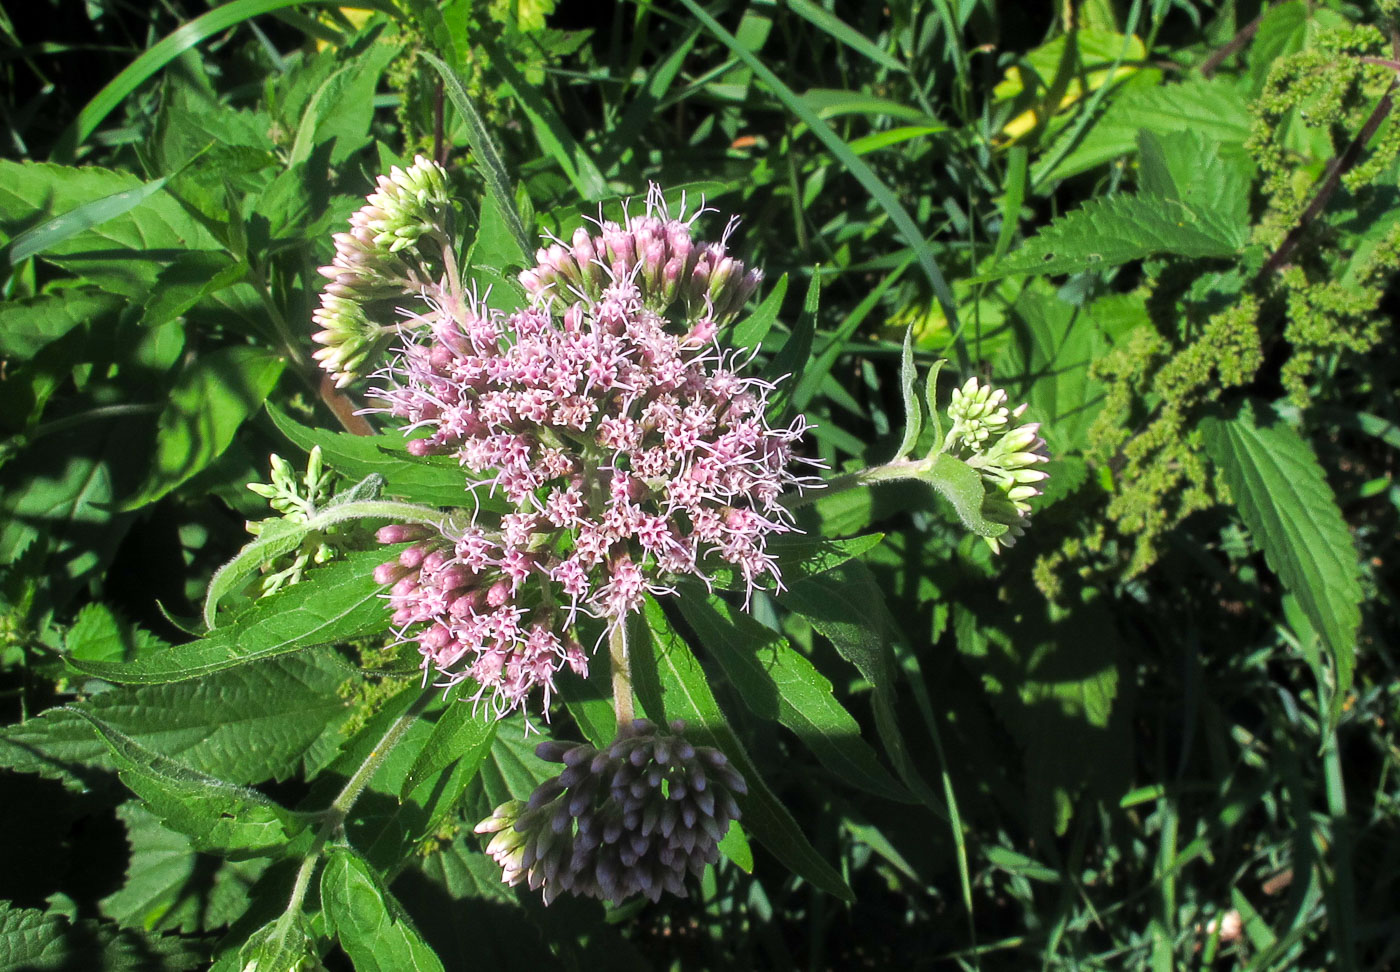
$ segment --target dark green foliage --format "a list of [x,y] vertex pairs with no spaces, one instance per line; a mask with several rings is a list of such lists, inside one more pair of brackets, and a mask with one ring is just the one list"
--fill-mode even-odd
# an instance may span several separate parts
[[[552,0],[388,0],[363,11],[335,3],[43,1],[0,11],[0,509],[0,758],[8,848],[0,857],[0,968],[32,969],[550,968],[1386,969],[1400,960],[1400,757],[1395,574],[1400,557],[1400,370],[1394,348],[1400,237],[1395,3],[1324,0],[850,2],[557,4]],[[744,217],[729,246],[768,280],[720,341],[758,352],[752,371],[782,383],[772,418],[804,412],[833,487],[797,511],[805,532],[772,545],[787,585],[742,608],[743,579],[732,571],[652,601],[629,631],[639,712],[723,751],[749,783],[740,818],[689,898],[616,907],[505,888],[475,823],[556,773],[518,716],[498,724],[472,685],[423,686],[419,654],[387,630],[376,526],[441,520],[449,507],[505,508],[450,459],[414,457],[359,384],[334,390],[311,359],[310,320],[331,240],[380,174],[420,152],[445,164],[464,233],[464,276],[505,310],[523,302],[515,280],[545,228],[566,240],[585,215],[614,218],[652,182]],[[948,391],[976,374],[1028,405],[1053,458],[1027,534],[1011,536],[978,469],[939,450]],[[529,731],[606,746],[617,729],[606,648]],[[273,451],[301,470],[315,448],[332,476],[331,497],[303,519],[276,516],[245,484],[265,482]],[[925,464],[914,478],[843,490],[851,474],[890,461]],[[262,586],[301,553],[316,554],[267,597]]]

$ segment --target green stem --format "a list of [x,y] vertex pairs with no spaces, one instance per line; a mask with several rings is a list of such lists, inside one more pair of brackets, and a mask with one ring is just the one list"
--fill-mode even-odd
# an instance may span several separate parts
[[823,488],[801,493],[787,493],[780,499],[780,503],[789,510],[794,510],[845,491],[874,485],[878,483],[909,479],[924,479],[931,473],[939,453],[917,461],[899,459],[892,462],[837,476],[825,482]]
[[363,791],[416,719],[436,695],[436,690],[430,688],[422,693],[389,727],[326,810],[321,813],[321,826],[297,873],[288,906],[279,920],[279,926],[284,934],[299,913],[310,885],[310,881],[326,844],[343,826],[351,810]]
[[635,714],[628,642],[625,618],[617,623],[609,636],[610,657],[614,708],[619,729],[630,724],[635,718]]

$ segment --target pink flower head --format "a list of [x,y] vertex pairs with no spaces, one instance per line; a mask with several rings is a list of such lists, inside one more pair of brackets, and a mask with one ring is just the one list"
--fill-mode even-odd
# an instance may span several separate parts
[[442,295],[425,315],[408,318],[394,363],[379,373],[382,410],[404,421],[415,453],[449,455],[482,478],[469,488],[499,491],[515,508],[497,519],[473,512],[471,523],[425,538],[419,529],[389,528],[384,536],[418,541],[382,570],[397,626],[422,649],[425,664],[452,682],[471,677],[501,714],[518,707],[537,686],[548,703],[560,668],[587,669],[573,626],[580,612],[602,619],[611,629],[641,607],[645,593],[667,593],[679,575],[693,575],[709,585],[717,568],[740,578],[747,592],[782,583],[767,539],[795,529],[781,494],[811,484],[791,470],[806,421],[775,429],[765,419],[771,384],[742,374],[748,355],[720,351],[714,340],[720,327],[734,317],[762,278],[725,252],[731,224],[718,244],[692,239],[690,221],[671,217],[654,186],[643,215],[609,222],[538,251],[538,265],[520,275],[531,303],[507,316],[469,294]]

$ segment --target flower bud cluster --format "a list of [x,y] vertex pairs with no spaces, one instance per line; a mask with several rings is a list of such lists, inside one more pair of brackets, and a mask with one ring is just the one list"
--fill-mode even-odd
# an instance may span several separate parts
[[[324,466],[320,445],[312,447],[305,474],[299,479],[291,464],[274,453],[270,456],[271,484],[249,483],[247,489],[269,501],[269,505],[286,521],[303,524],[316,513],[317,509],[330,499],[336,473]],[[263,572],[256,581],[258,596],[266,596],[294,584],[299,583],[308,567],[326,563],[334,557],[335,549],[327,542],[325,533],[314,531],[305,536],[295,549],[264,565]],[[246,521],[245,528],[255,537],[262,535],[269,525],[278,520]]]
[[1049,474],[1036,467],[1048,459],[1043,438],[1039,436],[1039,423],[1014,424],[1027,409],[1025,404],[1009,410],[1005,391],[981,384],[974,375],[962,387],[954,389],[948,411],[951,426],[945,439],[945,446],[979,472],[988,490],[982,513],[990,519],[1008,525],[1008,533],[989,541],[994,550],[1013,545],[1029,523],[1030,499],[1040,493],[1039,485]]
[[419,155],[407,170],[394,166],[388,176],[379,176],[376,189],[350,218],[350,231],[334,234],[335,256],[331,264],[317,271],[328,280],[312,320],[318,328],[312,339],[324,346],[313,355],[341,388],[361,375],[367,363],[381,352],[396,330],[377,324],[365,306],[373,302],[398,300],[405,292],[417,292],[436,277],[432,269],[441,258],[418,250],[423,237],[445,242],[451,210],[444,169]]
[[795,529],[780,495],[807,482],[789,470],[805,419],[775,430],[765,420],[770,383],[742,376],[738,353],[719,351],[713,340],[718,324],[707,296],[693,316],[677,326],[649,306],[636,265],[590,295],[566,303],[549,289],[507,317],[468,295],[445,295],[404,325],[405,342],[372,394],[417,437],[408,442],[411,453],[451,455],[479,479],[470,488],[498,490],[514,508],[496,522],[479,512],[470,526],[427,537],[419,527],[389,527],[384,542],[421,541],[379,571],[390,590],[395,623],[448,682],[472,677],[502,712],[513,710],[536,685],[549,697],[554,670],[587,667],[574,630],[579,614],[603,619],[611,629],[641,607],[645,594],[669,592],[676,576],[693,575],[708,584],[717,567],[741,577],[749,593],[764,583],[780,583],[775,559],[766,549],[768,537]]
[[718,844],[740,812],[733,795],[747,793],[745,781],[718,749],[690,744],[683,736],[684,722],[673,721],[668,734],[647,720],[637,720],[620,729],[612,745],[601,751],[588,744],[548,741],[536,748],[540,758],[564,764],[563,772],[539,785],[526,802],[512,801],[499,807],[475,831],[494,834],[486,850],[503,869],[503,881],[511,886],[525,881],[531,889],[542,891],[546,905],[563,891],[618,903],[640,893],[654,902],[665,892],[682,895],[687,873],[698,875],[718,858]]
[[626,214],[623,223],[599,221],[596,235],[580,226],[567,242],[559,240],[537,252],[537,266],[522,273],[519,279],[530,295],[568,300],[575,296],[595,300],[616,280],[633,280],[647,309],[688,319],[703,314],[716,325],[722,325],[735,317],[763,279],[760,269],[751,269],[727,254],[726,243],[737,221],[732,219],[719,242],[709,243],[692,239],[691,224],[705,209],[684,219],[684,200],[680,217],[670,217],[659,187],[651,186],[645,214],[636,218]]

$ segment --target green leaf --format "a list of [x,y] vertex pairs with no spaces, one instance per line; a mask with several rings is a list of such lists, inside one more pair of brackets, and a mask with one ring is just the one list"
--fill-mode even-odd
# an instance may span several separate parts
[[[89,284],[138,302],[146,301],[160,272],[172,255],[191,250],[219,250],[218,241],[169,194],[155,193],[128,210],[60,239],[50,239],[41,257],[85,278]],[[43,163],[0,160],[0,228],[10,234],[88,204],[140,190],[144,183],[135,176],[96,167],[75,168]]]
[[976,278],[979,282],[1016,274],[1067,274],[1089,269],[1104,269],[1135,260],[1167,255],[1195,258],[1236,256],[1247,242],[1247,233],[1239,224],[1209,211],[1198,211],[1176,200],[1140,193],[1095,198],[1054,221],[989,272]]
[[897,59],[831,13],[809,0],[787,0],[787,8],[834,38],[878,64],[891,70],[906,73],[908,69]]
[[918,479],[929,484],[942,496],[950,502],[965,528],[982,537],[997,538],[1008,531],[1008,525],[986,519],[981,513],[986,492],[981,475],[966,463],[947,453],[942,453],[933,458],[926,471]]
[[320,881],[321,900],[328,927],[333,931],[358,972],[400,972],[404,970],[442,970],[443,966],[396,900],[364,860],[347,847],[338,846],[331,849]]
[[409,455],[405,450],[403,438],[396,433],[362,436],[310,428],[295,421],[270,402],[266,408],[277,427],[296,446],[307,452],[319,445],[327,465],[351,479],[361,479],[373,475],[384,477],[386,494],[429,506],[477,508],[505,511],[504,501],[481,493],[473,494],[467,491],[468,475],[455,461],[436,462]]
[[1254,167],[1246,155],[1223,155],[1221,143],[1207,139],[1195,130],[1181,132],[1169,137],[1160,136],[1145,129],[1138,132],[1139,164],[1139,186],[1143,192],[1176,200],[1199,212],[1210,212],[1248,232],[1249,224],[1249,206]]
[[433,54],[423,51],[418,55],[442,77],[445,91],[462,117],[474,160],[482,175],[488,191],[506,220],[519,247],[522,262],[528,259],[534,248],[515,207],[506,170],[494,145],[489,132],[461,81],[451,67]]
[[894,456],[894,460],[903,459],[911,453],[917,443],[923,427],[923,407],[916,391],[916,372],[912,347],[913,331],[912,327],[906,330],[901,357],[900,384],[906,421],[905,430],[900,444]]
[[1139,130],[1147,130],[1168,140],[1187,132],[1195,132],[1204,138],[1227,145],[1241,147],[1249,137],[1253,124],[1247,98],[1230,79],[1222,78],[1208,80],[1193,78],[1178,83],[1158,86],[1128,86],[1114,96],[1102,115],[1089,129],[1077,146],[1048,173],[1035,173],[1036,184],[1077,174],[1136,151]]
[[543,98],[532,84],[514,68],[511,58],[485,35],[478,41],[490,57],[493,68],[499,75],[506,89],[520,104],[542,149],[556,161],[580,197],[587,201],[602,200],[609,192],[608,186],[597,166],[575,139],[554,108]]
[[155,931],[177,931],[190,934],[217,929],[232,923],[249,908],[249,889],[268,866],[268,860],[223,861],[211,875],[207,866],[209,859],[200,857],[191,838],[167,828],[138,801],[134,799],[117,807],[116,814],[125,827],[129,858],[124,886],[98,902],[102,913],[124,927]]
[[758,306],[749,316],[734,324],[728,340],[732,346],[740,348],[754,348],[760,346],[776,321],[788,286],[788,274],[784,273]]
[[[647,626],[651,634],[651,653],[639,645],[633,654],[640,696],[654,695],[647,709],[649,716],[660,723],[681,717],[688,723],[687,736],[722,750],[748,782],[749,794],[738,798],[746,829],[772,852],[786,867],[818,888],[841,899],[854,900],[851,890],[839,873],[810,845],[796,822],[768,788],[723,715],[697,660],[681,636],[673,629],[657,601],[648,596],[645,609]],[[657,690],[654,694],[645,687],[649,681]]]
[[388,629],[388,617],[381,594],[385,587],[373,581],[374,566],[392,558],[398,547],[352,553],[343,560],[308,571],[303,581],[262,599],[229,624],[200,639],[126,664],[101,663],[70,659],[68,664],[84,673],[121,684],[150,684],[182,681],[309,647],[382,633]]
[[957,331],[956,302],[935,260],[931,244],[896,196],[867,163],[857,155],[821,117],[818,113],[778,77],[758,54],[721,26],[717,20],[694,0],[681,0],[687,10],[759,78],[794,115],[807,124],[813,133],[864,188],[888,216],[895,228],[913,250],[915,257],[931,284],[953,331]]
[[29,298],[7,301],[0,305],[0,355],[17,362],[27,360],[51,342],[56,340],[83,322],[105,321],[124,305],[119,297],[93,288],[70,288]]
[[181,374],[158,421],[156,450],[146,482],[122,504],[122,510],[133,510],[152,503],[209,465],[223,453],[244,421],[260,408],[286,365],[283,359],[267,351],[249,346],[232,346],[195,357],[188,368]]
[[0,968],[22,972],[69,972],[73,970],[101,970],[105,972],[167,972],[207,967],[207,955],[201,946],[180,938],[147,936],[135,931],[118,929],[110,924],[87,920],[73,921],[63,914],[16,907],[0,900]]
[[406,799],[422,784],[458,760],[462,761],[466,778],[471,779],[492,748],[499,722],[489,705],[478,706],[461,699],[468,683],[460,681],[448,695],[448,702],[404,778],[399,791],[399,799]]
[[874,708],[877,730],[888,755],[904,784],[929,806],[937,806],[936,798],[915,768],[898,725],[895,705],[893,661],[888,640],[892,630],[881,590],[867,566],[853,561],[828,572],[795,583],[779,598],[779,602],[804,618],[833,645],[841,656],[853,664],[874,690]]
[[143,653],[168,646],[162,639],[139,627],[123,622],[105,605],[99,602],[92,602],[83,606],[65,636],[65,648],[74,657],[100,661],[124,661]]
[[225,952],[211,968],[210,972],[300,972],[312,969],[319,963],[318,947],[304,915],[299,912],[284,914],[255,931],[238,949]]
[[146,747],[163,752],[200,771],[242,784],[289,777],[324,738],[334,745],[340,742],[339,727],[349,715],[349,704],[338,692],[355,673],[330,653],[314,651],[215,674],[198,681],[103,692],[69,706],[49,710],[22,723],[0,729],[0,764],[16,771],[39,773],[78,788],[114,766],[107,750],[73,709],[82,709]]
[[761,718],[777,721],[794,732],[828,769],[849,784],[886,799],[911,803],[908,792],[890,776],[860,736],[860,726],[834,695],[830,681],[820,674],[808,659],[794,650],[783,636],[742,613],[734,612],[722,599],[712,595],[705,599],[691,591],[679,600],[680,609],[709,654],[718,663],[750,709]]
[[84,710],[70,709],[91,724],[108,746],[117,765],[119,776],[167,826],[192,838],[195,849],[235,857],[277,855],[293,837],[305,830],[306,822],[257,791],[198,772],[150,750]]
[[128,212],[165,187],[167,179],[163,177],[78,206],[16,236],[8,245],[10,266],[14,266],[75,236]]
[[1269,566],[1296,597],[1316,631],[1322,636],[1336,670],[1332,717],[1336,718],[1352,681],[1362,598],[1357,555],[1349,530],[1312,447],[1294,430],[1278,421],[1259,426],[1248,407],[1231,419],[1207,418],[1202,424],[1207,452],[1219,467],[1237,509]]
[[788,411],[798,378],[810,358],[817,324],[820,294],[820,275],[814,272],[805,296],[802,315],[780,350],[775,354],[763,371],[763,377],[767,380],[786,383],[781,384],[770,400],[768,410],[769,417],[781,417]]

